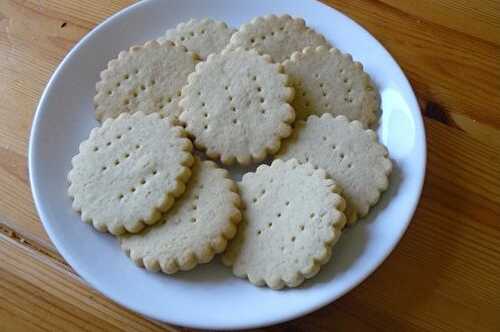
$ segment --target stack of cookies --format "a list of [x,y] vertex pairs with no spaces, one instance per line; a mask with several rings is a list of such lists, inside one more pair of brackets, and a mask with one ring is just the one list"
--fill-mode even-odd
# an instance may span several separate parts
[[[375,132],[369,128],[377,123],[380,101],[376,87],[359,62],[330,45],[323,36],[306,26],[304,19],[273,15],[257,18],[235,30],[218,21],[206,19],[182,23],[155,40],[120,53],[101,74],[94,100],[96,117],[101,123],[80,146],[79,152],[72,160],[68,192],[83,221],[92,224],[97,230],[116,234],[124,251],[140,267],[169,274],[194,268],[197,264],[210,262],[216,254],[224,252],[222,259],[235,275],[272,288],[295,287],[318,273],[321,266],[329,261],[333,246],[347,227],[366,215],[388,185],[388,177],[392,167],[386,148],[378,142]],[[240,182],[234,182],[226,168],[234,164],[256,166],[256,171],[246,173]],[[263,164],[272,155],[275,160]]]

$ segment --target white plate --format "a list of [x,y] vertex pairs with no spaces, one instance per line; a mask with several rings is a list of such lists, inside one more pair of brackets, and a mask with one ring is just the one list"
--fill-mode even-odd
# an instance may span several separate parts
[[[387,51],[366,31],[344,15],[318,2],[310,1],[274,1],[260,0],[244,1],[222,0],[206,1],[184,0],[152,0],[138,3],[114,15],[92,31],[76,45],[59,66],[45,89],[34,118],[29,147],[29,169],[34,200],[45,229],[61,254],[78,273],[95,288],[113,300],[131,309],[153,318],[184,326],[224,329],[247,328],[277,323],[306,314],[335,300],[357,285],[378,267],[393,249],[408,226],[417,204],[424,179],[426,152],[424,127],[414,93],[400,68]],[[256,287],[245,281],[232,277],[230,271],[217,262],[171,277],[137,268],[120,250],[115,238],[97,232],[79,220],[79,216],[72,211],[67,191],[66,175],[70,168],[70,158],[77,153],[79,143],[88,136],[90,129],[96,125],[92,102],[99,73],[119,51],[157,37],[167,29],[192,17],[210,17],[222,20],[236,27],[256,16],[287,13],[305,18],[308,24],[322,33],[336,46],[361,61],[378,86],[382,97],[383,113],[379,134],[381,140],[388,148],[395,165],[389,189],[369,216],[347,231],[335,247],[332,261],[324,267],[318,276],[297,289],[278,291]]]

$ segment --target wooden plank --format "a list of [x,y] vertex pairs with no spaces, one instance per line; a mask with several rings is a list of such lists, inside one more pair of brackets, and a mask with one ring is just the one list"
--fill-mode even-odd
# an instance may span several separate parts
[[[352,17],[370,31],[392,54],[402,66],[420,98],[440,105],[448,114],[455,113],[465,116],[464,118],[486,124],[495,130],[495,137],[500,141],[500,112],[493,111],[500,105],[500,46],[464,34],[419,18],[381,2],[365,0],[354,1],[326,0],[324,2]],[[482,2],[470,1],[478,6]],[[500,30],[494,28],[497,35],[500,35]],[[499,21],[500,14],[496,13],[496,20]],[[461,129],[468,130],[467,125]]]
[[5,331],[150,331],[175,331],[166,325],[147,320],[106,299],[98,293],[90,289],[84,284],[70,271],[66,267],[44,255],[32,250],[0,234],[0,294],[0,330]]
[[383,2],[401,11],[416,17],[424,21],[431,22],[448,28],[495,44],[500,46],[500,21],[498,18],[500,11],[500,2],[496,0],[468,1],[469,0],[442,0],[438,1],[432,0],[404,1],[392,0],[380,0]]

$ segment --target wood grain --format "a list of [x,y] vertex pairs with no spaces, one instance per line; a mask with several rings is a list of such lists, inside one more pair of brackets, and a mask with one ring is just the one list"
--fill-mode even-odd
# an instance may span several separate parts
[[[303,318],[261,330],[280,331],[497,331],[500,324],[500,196],[500,7],[500,1],[483,0],[357,1],[328,0],[324,2],[344,12],[359,22],[387,47],[404,69],[416,91],[426,119],[428,150],[427,176],[422,198],[412,223],[402,241],[384,264],[361,285],[333,304]],[[29,1],[1,0],[0,5],[0,281],[0,331],[83,331],[116,330],[153,331],[170,329],[167,325],[150,321],[111,302],[82,282],[57,252],[44,232],[33,206],[27,175],[27,142],[33,114],[41,92],[55,67],[74,44],[98,23],[133,2],[128,0],[84,1],[58,0]]]
[[73,331],[78,330],[101,331],[123,331],[127,330],[142,331],[164,331],[166,327],[154,322],[148,321],[109,301],[83,283],[65,266],[4,236],[0,235],[0,295],[0,330],[5,331],[35,331],[42,330]]

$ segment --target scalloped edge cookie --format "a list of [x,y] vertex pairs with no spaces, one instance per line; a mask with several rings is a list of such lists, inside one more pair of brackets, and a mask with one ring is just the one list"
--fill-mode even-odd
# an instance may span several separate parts
[[220,159],[225,165],[231,165],[236,161],[240,164],[245,165],[265,159],[267,155],[276,153],[280,148],[281,140],[291,134],[291,125],[295,117],[294,111],[289,102],[293,99],[294,91],[288,84],[288,77],[283,74],[281,65],[272,63],[268,55],[260,55],[254,50],[245,50],[240,48],[236,50],[224,50],[221,54],[211,54],[206,61],[197,65],[195,72],[188,76],[188,84],[182,90],[180,105],[183,109],[179,119],[194,139],[194,143],[197,148],[204,149],[211,159]]
[[158,112],[165,117],[170,117],[174,122],[181,110],[178,104],[182,87],[187,83],[187,78],[195,69],[198,59],[194,53],[188,51],[184,46],[176,45],[170,41],[160,44],[156,41],[148,41],[143,46],[132,46],[129,50],[120,52],[117,58],[109,61],[107,68],[100,73],[100,81],[96,83],[96,94],[94,98],[94,105],[96,117],[98,121],[116,117],[122,113],[132,113],[140,111],[146,114]]
[[359,217],[365,216],[378,201],[382,192],[388,188],[389,182],[389,175],[392,170],[392,163],[388,157],[388,152],[385,146],[378,142],[376,133],[370,129],[364,129],[360,121],[349,121],[345,116],[338,116],[334,118],[331,114],[325,113],[320,117],[313,115],[308,118],[307,122],[298,121],[291,136],[284,144],[278,155],[279,158],[288,159],[294,158],[303,163],[308,162],[318,167],[326,170],[328,176],[334,180],[343,189],[342,194],[347,203],[346,214],[349,224],[353,224]]
[[359,120],[366,128],[376,122],[380,108],[380,98],[377,88],[363,68],[362,64],[353,60],[351,55],[342,53],[337,49],[320,46],[315,48],[308,47],[299,52],[293,53],[290,59],[283,62],[285,73],[289,75],[292,84],[296,90],[296,97],[292,104],[296,111],[298,120],[305,120],[310,114],[320,115],[324,113],[331,113],[335,115],[343,115],[352,120]]
[[232,239],[236,233],[237,226],[241,219],[240,207],[241,203],[235,182],[230,179],[227,171],[220,168],[212,161],[200,161],[197,157],[192,169],[193,174],[183,195],[167,213],[162,217],[162,221],[144,230],[138,234],[120,236],[120,244],[125,253],[138,265],[152,271],[160,271],[169,274],[193,269],[198,264],[210,262],[217,253],[223,252],[226,248],[228,240]]
[[164,35],[157,40],[160,44],[170,40],[177,44],[185,47],[190,51],[197,54],[202,59],[206,59],[211,53],[219,53],[226,47],[230,40],[236,29],[230,27],[224,22],[207,18],[201,19],[191,19],[186,22],[179,23],[176,28],[167,30]]
[[115,119],[108,119],[99,127],[94,128],[87,139],[80,144],[78,154],[72,158],[72,168],[68,174],[69,187],[68,194],[73,200],[72,206],[74,210],[80,213],[82,221],[92,224],[95,229],[117,235],[126,232],[138,232],[146,225],[151,225],[159,220],[161,213],[169,209],[176,198],[184,192],[186,183],[191,175],[190,168],[193,162],[191,141],[185,137],[185,131],[180,127],[174,126],[166,119],[162,120],[157,113],[146,115],[140,111],[133,114],[124,113]]
[[254,18],[248,23],[242,25],[239,29],[231,38],[228,48],[233,49],[240,47],[248,49],[255,49],[262,54],[269,54],[275,63],[281,62],[290,57],[293,52],[299,51],[308,46],[318,46],[322,45],[331,47],[330,43],[326,40],[324,36],[307,26],[304,19],[285,14],[280,16],[272,15],[262,16]]
[[314,169],[311,164],[301,164],[295,159],[285,161],[276,158],[270,166],[264,165],[259,166],[255,173],[246,173],[239,184],[241,197],[245,205],[242,222],[237,235],[228,248],[223,257],[224,264],[231,266],[235,275],[242,278],[247,278],[252,284],[278,289],[285,287],[297,287],[306,279],[313,278],[319,271],[321,266],[329,261],[332,247],[338,239],[345,224],[345,217],[342,212],[345,206],[343,198],[337,194],[339,190],[334,181],[327,178],[324,169]]

